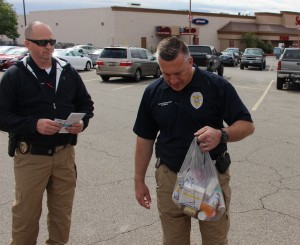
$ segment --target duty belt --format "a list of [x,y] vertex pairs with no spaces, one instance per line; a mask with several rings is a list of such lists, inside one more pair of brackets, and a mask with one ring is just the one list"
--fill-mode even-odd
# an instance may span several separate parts
[[26,154],[29,152],[34,155],[43,155],[52,156],[59,151],[66,148],[66,147],[70,145],[71,144],[56,146],[48,146],[31,144],[27,142],[23,141],[19,141],[18,144],[17,148],[18,148],[21,154]]

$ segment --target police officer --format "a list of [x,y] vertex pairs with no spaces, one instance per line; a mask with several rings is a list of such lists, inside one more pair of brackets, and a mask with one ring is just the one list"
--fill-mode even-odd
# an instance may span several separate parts
[[[46,244],[50,245],[62,245],[68,242],[71,223],[71,217],[76,181],[76,171],[74,145],[76,145],[77,137],[89,124],[89,119],[93,117],[93,102],[82,80],[76,70],[67,63],[51,56],[56,42],[50,27],[44,23],[36,21],[25,27],[25,45],[29,51],[29,56],[7,70],[2,77],[0,85],[0,130],[6,131],[17,137],[17,148],[15,152],[14,161],[15,185],[15,199],[12,210],[12,238],[11,245],[31,245],[36,244],[39,230],[39,221],[42,209],[43,192],[47,190],[47,197],[48,217],[47,221],[49,234]],[[68,127],[65,133],[59,133],[62,125],[57,119],[65,119],[73,112],[83,113],[84,117]]]
[[[227,236],[229,227],[229,218],[228,213],[230,200],[229,167],[230,161],[222,158],[227,150],[227,143],[241,140],[254,132],[254,126],[249,112],[230,83],[221,77],[193,66],[193,60],[185,43],[176,37],[163,39],[158,46],[158,60],[163,76],[147,87],[142,98],[133,131],[137,134],[135,160],[135,195],[139,204],[148,209],[151,204],[151,198],[149,190],[145,182],[145,176],[152,154],[155,141],[155,152],[157,159],[156,171],[157,195],[157,203],[163,231],[163,245],[190,245],[191,218],[183,213],[172,200],[172,194],[176,179],[176,174],[180,169],[188,149],[194,137],[198,139],[200,149],[205,152],[209,152],[213,160],[222,159],[217,161],[219,173],[218,177],[224,196],[227,210],[218,222],[199,221],[203,245],[223,245],[228,244]],[[223,120],[228,126],[224,127]]]

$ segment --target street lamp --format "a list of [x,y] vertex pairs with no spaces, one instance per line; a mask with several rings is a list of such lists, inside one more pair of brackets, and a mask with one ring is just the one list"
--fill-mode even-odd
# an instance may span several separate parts
[[189,0],[189,19],[188,17],[189,23],[189,44],[191,45],[192,44],[191,41],[191,24],[192,20],[191,9],[191,0]]
[[25,28],[27,24],[26,21],[26,15],[25,4],[25,0],[23,0],[23,8],[24,16],[24,20]]

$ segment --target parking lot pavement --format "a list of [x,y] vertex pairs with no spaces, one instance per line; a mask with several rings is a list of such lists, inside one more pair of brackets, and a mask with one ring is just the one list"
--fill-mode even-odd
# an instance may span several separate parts
[[[278,91],[275,86],[276,76],[276,60],[269,57],[265,71],[254,69],[241,70],[237,67],[225,67],[224,75],[235,87],[252,114],[256,128],[255,134],[242,141],[229,144],[229,150],[233,161],[230,168],[232,193],[231,212],[231,225],[229,237],[229,245],[299,245],[300,235],[300,211],[299,207],[300,185],[300,170],[299,166],[300,152],[300,134],[299,119],[300,91],[296,89]],[[95,102],[95,115],[86,131],[79,138],[79,142],[76,148],[78,175],[77,189],[74,206],[72,230],[69,245],[156,245],[161,244],[161,230],[156,205],[154,171],[154,158],[146,177],[152,196],[152,206],[150,210],[145,210],[137,204],[134,193],[133,178],[135,136],[132,132],[132,128],[142,94],[145,88],[153,79],[145,79],[141,82],[137,83],[122,79],[114,79],[109,82],[103,82],[93,71],[80,73]],[[14,188],[12,159],[7,156],[7,134],[0,131],[0,159],[1,163],[0,180],[0,230],[1,244],[7,244],[10,238],[11,208],[14,197]],[[41,245],[47,236],[46,223],[46,205],[41,220],[40,235],[37,243]],[[192,245],[200,245],[201,241],[196,220],[193,220],[192,231]]]

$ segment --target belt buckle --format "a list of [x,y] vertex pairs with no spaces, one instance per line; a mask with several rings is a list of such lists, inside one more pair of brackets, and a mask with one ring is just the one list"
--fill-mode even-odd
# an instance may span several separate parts
[[61,150],[65,149],[68,145],[64,145],[60,146],[56,146],[54,150],[55,152],[56,153]]
[[20,141],[22,142],[19,142],[18,148],[21,153],[24,154],[28,153],[30,149],[30,145],[26,142],[24,141]]

